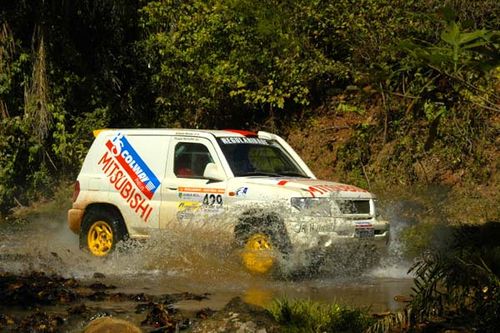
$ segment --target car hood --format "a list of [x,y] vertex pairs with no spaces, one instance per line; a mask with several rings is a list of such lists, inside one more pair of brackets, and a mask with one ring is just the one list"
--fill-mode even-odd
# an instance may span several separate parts
[[272,177],[250,176],[252,177],[239,177],[235,179],[239,185],[239,187],[258,188],[281,192],[288,192],[288,195],[297,195],[305,197],[328,197],[335,196],[353,198],[374,198],[373,194],[363,189],[357,187],[336,182],[306,178]]

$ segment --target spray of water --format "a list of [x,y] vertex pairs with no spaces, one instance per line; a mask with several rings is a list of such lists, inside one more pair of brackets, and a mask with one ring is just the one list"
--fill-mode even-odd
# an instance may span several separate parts
[[91,279],[97,271],[114,280],[141,280],[156,281],[160,279],[182,280],[194,285],[207,285],[221,283],[222,278],[229,284],[247,280],[252,277],[240,265],[238,254],[234,247],[231,234],[214,228],[213,224],[188,221],[173,228],[156,232],[147,241],[129,241],[118,244],[116,251],[104,258],[94,257],[78,248],[78,237],[68,229],[64,220],[50,219],[35,219],[27,223],[2,223],[0,230],[0,243],[1,251],[0,271],[18,273],[36,271],[83,279]]
[[[97,271],[107,275],[158,275],[183,276],[206,281],[219,276],[232,277],[237,280],[249,275],[241,268],[238,250],[235,247],[231,225],[232,217],[208,216],[201,220],[186,220],[171,227],[154,233],[149,240],[142,242],[127,242],[119,245],[118,250],[106,258],[95,258],[81,251],[78,247],[78,237],[68,229],[64,220],[58,219],[35,219],[27,223],[17,223],[3,224],[0,231],[2,255],[4,259],[0,264],[0,270],[19,272],[29,270],[34,270],[83,278],[91,276]],[[376,253],[369,247],[342,245],[331,246],[327,249],[317,250],[304,249],[280,256],[281,271],[286,277],[296,273],[313,275],[319,273],[323,276],[333,277],[357,275],[368,266],[374,264],[374,260],[381,256],[380,264],[368,274],[374,277],[405,278],[409,265],[401,259],[402,246],[399,240],[401,231],[408,225],[398,217],[400,207],[396,206],[387,210],[391,224],[391,240],[387,253]]]
[[368,275],[379,278],[391,278],[398,279],[413,278],[408,272],[411,265],[404,257],[404,245],[401,239],[402,233],[414,222],[405,217],[405,212],[408,208],[404,202],[398,201],[387,205],[384,210],[384,215],[388,218],[391,223],[390,232],[390,238],[387,250],[385,254],[381,259],[378,265],[368,272]]
[[[78,237],[69,230],[63,218],[38,218],[25,223],[0,223],[0,271],[19,273],[30,271],[39,271],[90,280],[96,272],[104,274],[109,282],[132,289],[147,286],[149,292],[170,292],[174,291],[209,292],[223,294],[241,295],[249,302],[261,305],[275,297],[284,296],[314,298],[327,300],[337,297],[348,297],[352,294],[361,299],[365,299],[372,285],[391,279],[408,279],[407,271],[409,266],[401,258],[400,232],[408,225],[398,215],[399,211],[396,207],[386,210],[393,215],[387,215],[391,221],[391,240],[388,252],[374,269],[365,270],[374,265],[373,259],[378,257],[370,248],[363,249],[340,245],[333,245],[326,251],[298,251],[285,255],[279,255],[280,270],[274,279],[250,274],[241,265],[240,250],[235,244],[230,219],[212,216],[183,221],[167,229],[156,232],[146,241],[130,241],[120,244],[115,252],[105,258],[98,258],[79,250]],[[396,284],[393,289],[386,290],[384,296],[390,303],[393,296],[409,286]],[[370,303],[381,296],[375,293],[371,297]],[[360,295],[355,294],[361,290],[365,290]]]

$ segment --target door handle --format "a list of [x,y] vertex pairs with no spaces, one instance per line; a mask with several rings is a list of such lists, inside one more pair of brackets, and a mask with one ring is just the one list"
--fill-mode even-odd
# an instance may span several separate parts
[[179,188],[175,185],[177,184],[168,183],[163,185],[169,189],[169,190],[173,190],[174,191],[178,189]]

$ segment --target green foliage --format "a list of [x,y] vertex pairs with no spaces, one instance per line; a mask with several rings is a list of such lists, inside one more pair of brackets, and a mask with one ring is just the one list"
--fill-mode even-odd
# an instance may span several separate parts
[[19,118],[15,118],[11,119],[3,119],[1,125],[3,130],[2,133],[2,138],[0,141],[0,208],[5,211],[8,208],[13,205],[17,188],[16,185],[16,170],[18,166],[23,166],[27,158],[23,153],[27,148],[25,143],[24,136],[21,129],[21,122]]
[[54,153],[65,167],[69,167],[74,163],[81,165],[94,138],[91,132],[96,129],[107,128],[110,121],[109,108],[97,108],[92,112],[86,113],[74,119],[74,124],[72,128],[66,128],[66,118],[67,114],[61,109],[55,113],[56,123],[56,129],[53,133],[53,140],[52,149]]
[[476,30],[471,32],[465,32],[461,30],[457,22],[447,22],[440,36],[441,42],[435,45],[425,46],[420,46],[408,40],[401,42],[401,47],[409,52],[416,58],[439,71],[452,74],[456,74],[460,71],[476,68],[487,70],[494,68],[500,64],[498,57],[498,53],[500,45],[500,32],[496,31],[489,31],[485,29]]
[[[339,158],[329,157],[326,166],[337,160],[336,169],[345,173],[348,180],[365,187],[376,174],[396,175],[393,182],[410,183],[424,179],[432,183],[436,178],[427,170],[436,168],[430,162],[438,155],[452,173],[470,169],[470,179],[488,180],[494,172],[479,165],[489,162],[490,138],[496,135],[490,120],[498,109],[498,53],[499,1],[485,0],[469,3],[458,0],[437,1],[343,0],[335,1],[301,0],[297,1],[201,0],[134,1],[118,0],[68,2],[59,0],[10,2],[0,8],[0,101],[2,156],[0,163],[1,208],[4,212],[17,201],[26,205],[35,195],[35,188],[49,187],[56,177],[74,177],[92,139],[91,131],[100,127],[173,126],[219,128],[238,127],[268,129],[286,133],[291,119],[300,119],[300,125],[321,106],[346,119],[348,126],[354,129],[353,135],[338,145]],[[355,117],[364,118],[358,123],[348,122]]]
[[428,253],[412,268],[412,272],[416,275],[413,300],[410,305],[412,312],[412,319],[415,324],[430,320],[438,320],[444,317],[450,321],[454,321],[483,332],[494,332],[498,327],[498,313],[500,309],[500,247],[497,240],[500,235],[500,222],[491,222],[480,226],[464,225],[456,228],[454,241],[450,246],[439,250],[433,249]]
[[420,256],[428,249],[433,246],[437,248],[438,244],[444,247],[447,243],[448,236],[446,227],[442,224],[423,222],[414,225],[402,231],[401,240],[404,245],[404,253],[407,258],[415,258]]
[[[465,174],[468,182],[483,182],[492,175],[484,166],[488,159],[481,151],[492,148],[492,138],[496,136],[494,124],[495,114],[499,112],[498,102],[500,98],[498,87],[500,81],[496,78],[499,62],[499,32],[471,26],[468,22],[459,21],[455,11],[449,7],[430,13],[421,12],[418,22],[401,31],[397,38],[391,40],[393,44],[382,48],[377,64],[381,66],[367,69],[372,76],[371,84],[378,83],[382,97],[381,105],[382,113],[378,113],[373,131],[360,126],[350,140],[339,148],[339,169],[350,175],[362,165],[368,165],[368,170],[384,177],[386,181],[395,183],[436,182],[448,181],[455,182]],[[490,16],[487,11],[466,14],[480,16]],[[462,176],[449,176],[456,173]],[[437,32],[432,33],[431,26]],[[396,61],[391,61],[396,57],[400,58]]]
[[274,302],[268,309],[277,322],[284,326],[286,332],[309,332],[313,333],[328,332],[336,333],[347,332],[362,332],[371,325],[374,321],[366,311],[358,309],[352,309],[348,307],[337,304],[325,304],[311,301],[282,299]]
[[0,210],[5,212],[14,205],[20,206],[44,196],[53,183],[53,176],[52,171],[54,170],[47,152],[42,145],[38,143],[38,138],[31,136],[31,132],[30,125],[19,117],[14,117],[1,120],[0,125],[3,130],[0,136]]
[[161,87],[156,101],[171,118],[166,120],[172,123],[183,115],[192,126],[197,126],[204,120],[224,122],[224,117],[229,117],[238,110],[258,112],[262,110],[269,112],[306,105],[311,102],[311,93],[315,86],[324,84],[327,79],[331,85],[348,77],[349,70],[345,65],[330,58],[311,41],[307,31],[303,30],[303,22],[316,19],[313,6],[309,1],[289,2],[279,2],[238,0],[234,1],[211,1],[207,2],[193,1],[151,1],[142,10],[142,23],[148,34],[144,47],[147,59],[154,68],[153,81]]

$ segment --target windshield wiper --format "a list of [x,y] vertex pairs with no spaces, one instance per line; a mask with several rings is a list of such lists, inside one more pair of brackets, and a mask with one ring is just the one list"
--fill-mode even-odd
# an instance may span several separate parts
[[281,175],[277,173],[266,172],[258,171],[254,171],[250,172],[247,172],[239,174],[237,175],[242,177],[247,176],[265,176],[276,177],[280,177]]
[[253,171],[251,172],[247,172],[240,174],[237,175],[240,176],[262,176],[277,177],[288,176],[305,178],[309,178],[309,177],[297,172],[291,171],[285,171],[277,173],[269,172],[257,171]]
[[308,176],[304,175],[304,174],[292,171],[283,171],[278,174],[286,176],[292,176],[304,178],[311,178]]

